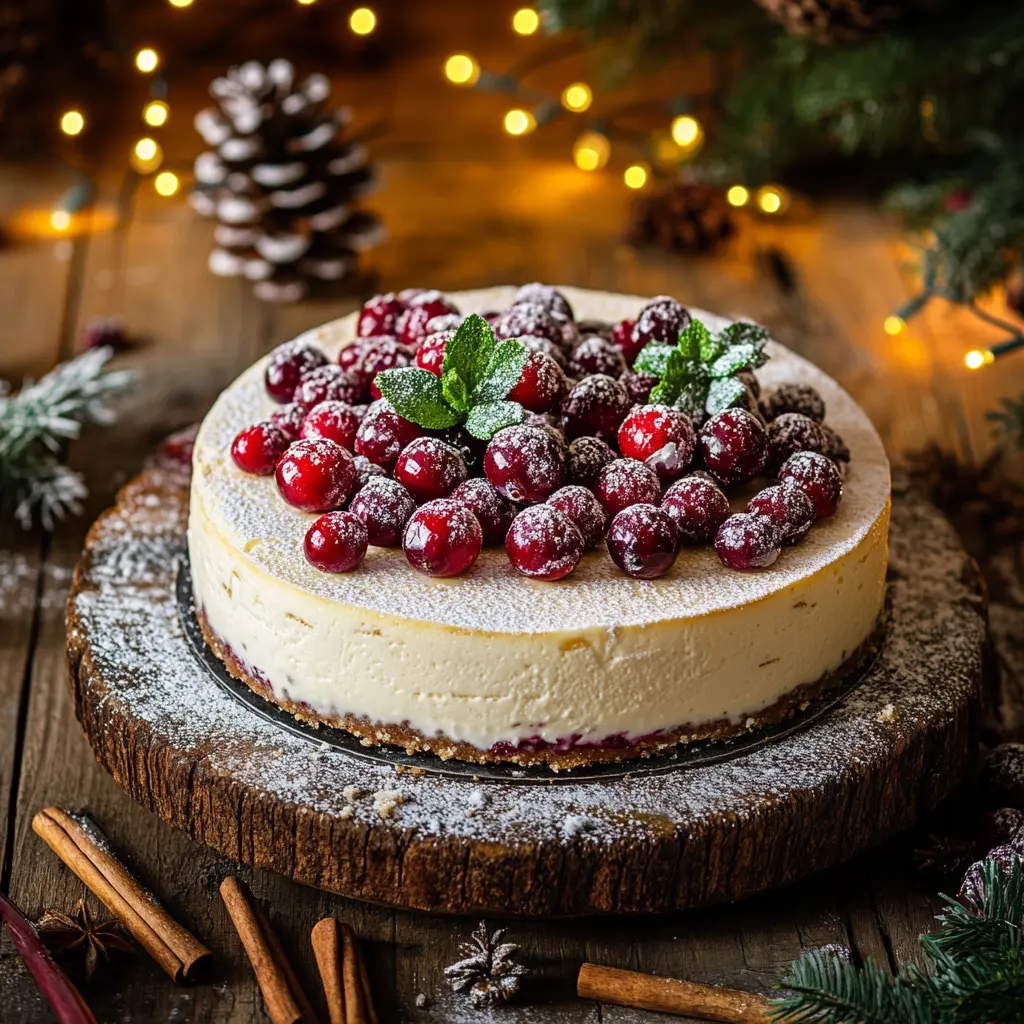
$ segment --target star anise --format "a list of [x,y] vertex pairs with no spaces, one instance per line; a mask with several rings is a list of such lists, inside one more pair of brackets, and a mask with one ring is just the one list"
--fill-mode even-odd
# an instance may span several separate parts
[[445,975],[454,992],[468,992],[474,1006],[478,1008],[497,1005],[508,1000],[518,992],[522,977],[528,973],[528,968],[517,962],[519,948],[517,944],[503,942],[505,930],[501,929],[490,935],[484,921],[472,934],[471,941],[459,945],[465,958],[445,968]]
[[91,978],[101,959],[104,964],[109,963],[112,952],[135,953],[135,948],[116,919],[94,920],[85,900],[79,899],[74,917],[48,908],[37,922],[37,928],[46,942],[58,955],[76,952],[83,954],[86,980]]

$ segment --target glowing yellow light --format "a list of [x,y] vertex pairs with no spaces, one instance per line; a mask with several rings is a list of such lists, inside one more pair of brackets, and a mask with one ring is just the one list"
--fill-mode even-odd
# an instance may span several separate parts
[[314,0],[296,0],[301,5],[310,5],[316,1]]
[[521,8],[514,13],[512,21],[514,31],[521,35],[531,35],[536,32],[540,25],[540,18],[537,12],[531,8]]
[[640,164],[635,164],[627,168],[624,173],[624,182],[629,188],[636,189],[642,189],[647,182],[648,174],[646,167]]
[[143,118],[146,123],[154,127],[159,127],[166,123],[169,115],[169,108],[166,103],[156,100],[147,104],[143,111]]
[[677,117],[672,121],[671,128],[672,137],[676,144],[685,149],[693,147],[701,138],[703,133],[700,124],[694,117],[687,115],[682,115]]
[[750,197],[750,193],[748,189],[742,185],[734,185],[727,190],[726,197],[729,204],[735,207],[741,207],[746,205],[749,201]]
[[190,6],[194,0],[169,0],[171,6],[178,8],[184,8]]
[[886,317],[883,323],[883,328],[886,334],[893,336],[899,335],[905,328],[905,323],[900,317],[893,315]]
[[131,160],[132,167],[139,173],[148,173],[157,169],[162,161],[163,157],[161,148],[157,142],[151,138],[146,137],[138,140],[133,150]]
[[767,214],[772,215],[785,211],[789,204],[789,195],[781,186],[773,185],[765,185],[756,192],[756,202],[761,211]]
[[573,148],[573,156],[576,166],[582,170],[592,171],[602,168],[608,161],[610,154],[610,143],[607,137],[597,132],[583,132],[576,141]]
[[528,133],[536,127],[536,120],[530,112],[520,109],[512,109],[507,112],[504,119],[504,128],[510,135],[519,136]]
[[178,191],[180,183],[178,177],[173,172],[165,171],[157,175],[154,181],[154,187],[158,194],[166,197],[174,195]]
[[974,350],[967,352],[964,358],[964,362],[967,368],[974,370],[993,362],[995,357],[991,350]]
[[135,64],[138,70],[144,73],[150,73],[154,71],[159,64],[159,57],[155,50],[151,48],[143,48],[136,53],[135,60]]
[[457,85],[474,85],[479,78],[480,68],[475,59],[465,54],[457,54],[448,58],[444,67],[445,75],[450,82]]
[[59,232],[64,232],[71,226],[71,216],[66,210],[57,209],[52,212],[50,216],[50,223],[53,229]]
[[566,88],[563,92],[561,98],[562,105],[568,110],[575,112],[582,112],[587,110],[592,102],[592,91],[586,83],[574,83]]
[[83,115],[77,110],[69,110],[63,114],[60,123],[61,130],[66,134],[70,136],[76,136],[82,131],[85,125],[85,120]]
[[375,13],[368,7],[355,8],[351,14],[349,20],[349,25],[352,32],[358,35],[364,36],[372,33],[376,27],[377,21]]

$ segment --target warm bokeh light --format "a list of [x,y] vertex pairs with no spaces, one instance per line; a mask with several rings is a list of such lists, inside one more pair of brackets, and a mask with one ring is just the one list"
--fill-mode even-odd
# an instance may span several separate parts
[[512,21],[514,31],[521,35],[531,35],[535,33],[539,27],[540,23],[540,18],[537,12],[531,8],[521,8],[514,13]]
[[685,150],[694,146],[701,140],[703,132],[699,122],[693,117],[689,115],[680,115],[673,120],[671,126],[671,135],[676,144]]
[[66,134],[70,136],[76,136],[84,129],[85,123],[84,117],[78,110],[69,110],[62,115],[60,123],[61,130]]
[[66,231],[71,226],[71,216],[66,210],[58,209],[52,212],[50,216],[50,224],[55,231],[62,232]]
[[444,67],[445,76],[452,83],[458,85],[474,85],[479,78],[480,68],[475,59],[465,54],[457,54],[448,58]]
[[193,0],[169,0],[170,5],[177,8],[184,8],[190,6],[193,2]]
[[376,27],[377,19],[373,10],[367,7],[361,7],[354,10],[351,14],[349,20],[349,25],[352,32],[358,35],[364,36],[372,33]]
[[313,4],[316,0],[296,0],[301,5],[307,6]]
[[536,121],[533,115],[528,111],[516,108],[508,111],[504,119],[504,129],[510,134],[516,136],[527,134],[536,127]]
[[648,170],[643,164],[635,164],[628,167],[624,173],[624,182],[629,188],[636,189],[642,189],[648,180]]
[[994,353],[990,350],[972,350],[965,354],[964,360],[965,366],[970,369],[974,370],[993,362],[995,358]]
[[563,92],[561,98],[562,105],[568,110],[577,113],[586,111],[592,103],[592,91],[586,83],[578,82],[567,87]]
[[785,189],[777,185],[766,185],[757,190],[756,197],[756,203],[760,210],[766,214],[772,215],[784,212],[789,204],[789,196]]
[[593,171],[604,167],[610,157],[610,143],[607,137],[597,132],[584,132],[576,141],[573,148],[573,156],[576,166],[582,170]]
[[154,139],[146,137],[139,140],[134,147],[131,158],[131,165],[138,173],[148,173],[157,169],[162,161],[163,157],[161,147]]
[[905,329],[905,324],[901,317],[893,315],[886,317],[883,323],[883,328],[886,334],[893,336],[899,335]]
[[179,190],[180,182],[176,174],[169,171],[164,171],[157,175],[154,180],[154,188],[158,194],[165,197],[174,195]]
[[143,48],[136,53],[135,60],[135,64],[138,70],[144,73],[150,73],[156,70],[159,64],[159,57],[156,51],[151,48]]
[[165,124],[169,115],[169,108],[167,104],[159,100],[154,100],[147,104],[143,111],[143,118],[146,123],[153,127],[159,127]]
[[748,189],[742,185],[737,184],[730,187],[726,193],[726,198],[729,204],[735,207],[741,207],[746,205],[750,199],[750,193]]

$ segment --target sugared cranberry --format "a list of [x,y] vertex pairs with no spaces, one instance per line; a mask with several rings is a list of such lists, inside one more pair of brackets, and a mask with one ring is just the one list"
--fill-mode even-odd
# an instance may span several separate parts
[[594,492],[609,516],[613,516],[623,509],[635,504],[659,504],[661,497],[661,488],[657,474],[652,469],[641,462],[631,459],[620,458],[610,463],[600,471],[595,485]]
[[297,441],[290,445],[278,461],[276,468],[277,488],[286,502],[304,511],[315,512],[330,510],[343,503],[354,490],[357,474],[351,454],[335,442],[323,438]]
[[643,372],[628,370],[618,379],[626,386],[632,405],[643,405],[648,404],[650,393],[658,382],[658,378]]
[[482,546],[482,531],[479,523],[471,511],[461,502],[447,498],[432,501],[422,506],[410,517],[403,536],[403,548],[407,559],[412,566],[427,575],[445,577],[457,575],[466,570],[476,561]]
[[691,321],[690,315],[675,299],[665,296],[658,296],[650,301],[641,311],[633,328],[632,341],[637,353],[650,342],[674,344]]
[[564,483],[566,460],[565,449],[554,436],[543,428],[522,425],[505,428],[496,433],[488,445],[484,458],[484,473],[489,482],[511,501],[531,503],[542,502]]
[[851,458],[851,453],[849,447],[838,433],[828,425],[823,423],[821,427],[825,434],[828,441],[828,449],[826,453],[835,464],[841,476],[844,476]]
[[569,320],[575,319],[573,310],[568,300],[562,293],[552,286],[536,282],[522,285],[517,291],[512,305],[529,304],[538,305],[559,316]]
[[630,398],[625,386],[620,381],[608,376],[600,374],[586,377],[573,387],[564,401],[562,407],[567,435],[571,438],[582,436],[614,437],[620,424],[630,409]]
[[406,303],[393,293],[387,293],[373,297],[364,304],[359,315],[357,327],[357,336],[364,337],[394,334],[398,319],[406,307]]
[[293,400],[308,410],[325,401],[339,401],[354,405],[363,399],[364,389],[362,378],[352,371],[346,371],[335,363],[321,366],[306,373],[294,391]]
[[610,339],[622,354],[627,366],[632,367],[637,356],[647,342],[638,340],[634,336],[634,329],[637,321],[630,319],[625,319],[616,323],[612,329]]
[[394,478],[405,487],[419,503],[446,497],[460,484],[467,479],[468,473],[465,461],[457,450],[440,439],[432,437],[422,437],[413,441],[402,450],[396,461],[393,472]]
[[812,451],[827,455],[829,450],[829,439],[821,425],[810,417],[797,413],[783,413],[775,418],[769,425],[767,430],[769,449],[767,466],[770,471],[776,471],[791,455],[804,451]]
[[710,418],[701,429],[699,438],[700,450],[705,464],[715,477],[727,484],[742,483],[754,478],[764,470],[767,454],[767,438],[763,427],[753,415],[743,409],[728,409]]
[[446,347],[449,340],[454,336],[454,331],[446,330],[426,336],[422,342],[415,356],[415,364],[438,377],[441,376]]
[[561,335],[561,347],[563,352],[571,353],[579,343],[581,339],[581,334],[578,326],[575,321],[563,318],[555,313],[551,313],[559,324]]
[[579,485],[570,485],[561,488],[547,499],[547,503],[557,509],[565,515],[576,525],[584,539],[585,547],[588,551],[597,544],[603,535],[607,524],[607,515],[602,505],[591,491]]
[[818,423],[824,422],[826,409],[824,401],[818,391],[809,385],[798,383],[785,383],[761,399],[761,410],[766,419],[770,421],[786,413],[798,413],[806,416]]
[[404,347],[392,339],[386,338],[368,348],[364,356],[360,369],[364,379],[370,383],[370,396],[375,400],[382,396],[374,381],[377,374],[390,369],[407,366],[410,362],[410,356]]
[[530,353],[537,353],[549,356],[558,364],[561,369],[565,370],[568,365],[566,355],[561,346],[553,342],[549,338],[532,335],[525,335],[516,338]]
[[494,326],[494,332],[497,339],[517,338],[528,335],[546,337],[555,344],[560,346],[564,345],[562,329],[558,320],[544,307],[535,303],[522,303],[514,306],[504,313]]
[[365,524],[370,545],[383,547],[391,547],[400,545],[406,524],[417,507],[413,497],[401,483],[388,477],[378,476],[368,480],[352,499],[348,509]]
[[428,289],[413,287],[402,289],[397,295],[398,299],[407,305],[420,296],[428,293]]
[[331,400],[320,403],[308,412],[303,421],[301,428],[301,438],[328,438],[352,452],[360,420],[349,404]]
[[645,405],[633,409],[620,426],[618,433],[619,449],[623,456],[644,462],[655,470],[663,483],[674,481],[682,475],[692,460],[696,441],[691,421],[682,411],[666,405]]
[[368,483],[370,479],[384,477],[388,476],[386,470],[382,467],[371,462],[362,455],[355,455],[353,460],[357,474],[357,490],[363,488]]
[[573,350],[570,362],[570,370],[573,375],[579,377],[596,374],[603,374],[618,379],[627,369],[626,362],[618,348],[609,341],[598,336],[591,336],[582,340]]
[[625,573],[635,578],[652,579],[665,575],[674,564],[677,548],[676,534],[672,519],[666,511],[651,504],[635,504],[617,513],[612,520],[607,537],[607,547],[614,562]]
[[407,308],[397,320],[396,332],[400,341],[408,345],[417,345],[429,332],[430,321],[437,317],[450,313],[455,314],[459,312],[458,308],[441,293],[433,290],[419,293],[410,300]]
[[359,371],[366,354],[369,349],[379,342],[377,338],[370,337],[355,339],[341,348],[338,355],[337,362],[343,369],[351,371]]
[[506,538],[506,549],[510,562],[518,572],[532,578],[550,581],[562,579],[576,568],[584,552],[585,544],[581,532],[568,516],[549,505],[535,505],[520,512],[512,523]]
[[461,314],[449,313],[434,317],[427,324],[427,337],[433,334],[449,331],[455,332],[464,320]]
[[738,570],[750,570],[764,568],[774,563],[780,554],[782,541],[781,531],[776,523],[767,516],[747,513],[739,513],[729,517],[720,527],[715,538],[715,549],[722,563],[730,568]]
[[535,352],[529,354],[519,381],[507,395],[508,400],[518,402],[526,409],[534,412],[545,413],[556,407],[564,397],[568,390],[568,382],[560,366],[551,356]]
[[289,439],[284,431],[270,421],[263,421],[242,430],[236,437],[231,447],[231,455],[236,465],[245,472],[257,475],[269,475],[273,473],[279,458],[289,446]]
[[328,360],[321,350],[305,342],[295,341],[280,346],[272,352],[265,369],[264,379],[267,393],[276,402],[280,404],[291,402],[301,379],[308,372],[326,364]]
[[333,511],[320,516],[310,527],[305,536],[304,549],[307,560],[316,568],[324,572],[337,573],[347,572],[359,565],[365,556],[368,544],[368,531],[362,520],[349,511]]
[[800,452],[789,457],[779,470],[778,479],[780,483],[792,482],[806,494],[814,506],[817,520],[828,517],[836,512],[842,496],[842,480],[838,471],[829,458],[817,452]]
[[700,545],[712,542],[720,526],[729,516],[731,511],[728,498],[710,477],[694,474],[679,480],[669,488],[662,500],[661,506],[673,521],[680,543]]
[[574,439],[568,447],[566,476],[568,484],[576,484],[593,490],[602,469],[617,458],[615,452],[603,441],[595,437],[584,436]]
[[463,482],[452,492],[451,497],[465,505],[476,517],[480,524],[483,534],[483,542],[486,547],[503,543],[516,511],[515,507],[487,480],[480,478],[472,478]]
[[302,425],[307,410],[299,403],[291,402],[281,406],[273,411],[270,417],[270,421],[280,428],[290,441],[299,439]]
[[809,531],[816,518],[816,509],[808,496],[792,480],[781,484],[774,485],[760,491],[748,504],[747,511],[755,514],[764,515],[772,519],[780,529],[783,545],[795,544]]
[[384,398],[371,404],[357,431],[354,452],[365,457],[370,461],[387,469],[393,466],[401,450],[414,440],[424,434],[421,428],[400,416]]

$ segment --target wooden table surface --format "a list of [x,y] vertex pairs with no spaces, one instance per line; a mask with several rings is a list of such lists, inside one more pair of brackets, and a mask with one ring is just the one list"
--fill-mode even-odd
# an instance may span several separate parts
[[[257,303],[240,282],[215,279],[205,269],[211,229],[180,200],[160,200],[143,182],[115,229],[37,242],[0,252],[0,376],[42,371],[73,352],[81,326],[95,315],[120,314],[141,343],[116,361],[140,374],[117,427],[85,437],[72,450],[72,463],[86,472],[92,493],[87,513],[48,537],[3,526],[0,542],[0,887],[32,918],[48,906],[70,910],[85,890],[30,830],[33,813],[48,804],[87,808],[166,905],[217,953],[213,982],[176,988],[145,955],[121,960],[84,990],[100,1021],[250,1022],[265,1019],[257,986],[216,891],[221,879],[236,867],[172,831],[132,803],[95,762],[74,718],[64,667],[64,598],[87,525],[160,437],[201,417],[217,393],[258,356],[301,330],[354,309],[361,295],[278,308]],[[417,133],[399,85],[347,82],[361,99],[376,102],[398,125],[378,148],[387,185],[374,203],[391,229],[389,242],[366,260],[363,291],[421,285],[452,289],[537,279],[642,294],[669,293],[694,306],[755,318],[840,380],[868,410],[894,455],[934,440],[966,457],[979,457],[990,445],[984,414],[1000,395],[1022,389],[1023,359],[973,374],[962,368],[962,353],[985,337],[963,314],[936,306],[895,340],[882,331],[882,322],[915,288],[896,229],[874,211],[855,205],[827,206],[781,222],[744,222],[737,241],[713,260],[631,249],[620,240],[628,197],[618,176],[578,173],[566,159],[449,148]],[[575,999],[575,973],[583,959],[764,992],[804,949],[832,943],[895,970],[917,956],[916,935],[929,928],[938,905],[931,886],[910,869],[904,843],[888,847],[821,878],[733,907],[656,919],[507,922],[535,973],[517,1005],[492,1017],[510,1022],[655,1020],[655,1016]],[[264,874],[243,872],[281,930],[310,992],[318,991],[308,937],[311,926],[327,912],[351,922],[366,944],[370,976],[383,1021],[491,1020],[448,991],[441,974],[476,922],[397,911],[343,900]],[[52,1019],[5,937],[0,948],[0,1019],[9,1023]],[[60,183],[20,168],[0,172],[0,205],[47,207]],[[186,116],[165,147],[172,162],[196,152]],[[766,268],[772,248],[784,253],[794,269],[793,287],[785,289]],[[100,207],[125,190],[120,176],[104,167]],[[417,57],[435,78],[441,44]],[[486,115],[494,132],[501,111],[492,104]]]

